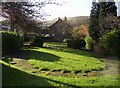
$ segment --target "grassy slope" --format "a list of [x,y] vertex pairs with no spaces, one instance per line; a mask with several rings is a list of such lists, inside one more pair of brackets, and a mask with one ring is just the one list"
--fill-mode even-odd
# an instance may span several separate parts
[[1,62],[4,64],[2,65],[3,71],[3,86],[68,86],[66,87],[70,86],[68,87],[72,86],[70,87],[81,86],[95,86],[93,87],[100,86],[118,86],[118,80],[117,82],[118,76],[111,76],[109,75],[101,77],[97,77],[83,78],[72,78],[58,77],[54,77],[35,74],[32,74],[25,71],[22,71],[15,67],[11,65],[12,66],[7,66],[9,65],[5,62]]
[[63,43],[64,44],[54,43],[48,44],[50,43],[45,43],[44,47],[45,46],[48,48],[42,48],[32,49],[28,49],[29,53],[28,55],[29,59],[29,63],[33,65],[35,67],[39,67],[41,69],[57,70],[61,70],[78,71],[88,71],[97,70],[101,69],[105,67],[105,64],[92,56],[92,55],[84,51],[77,50],[64,47],[67,46]]

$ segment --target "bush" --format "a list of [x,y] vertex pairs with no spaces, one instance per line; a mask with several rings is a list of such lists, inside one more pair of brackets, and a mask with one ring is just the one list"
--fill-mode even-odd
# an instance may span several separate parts
[[49,42],[53,41],[53,38],[51,37],[41,37],[43,40],[43,42]]
[[0,32],[1,35],[2,33],[2,54],[4,54],[2,55],[11,53],[15,52],[20,49],[23,43],[23,38],[19,35],[17,33],[4,31],[2,32]]
[[86,44],[85,48],[86,46],[86,49],[93,50],[93,42],[92,38],[88,35],[87,35],[84,40],[85,40]]
[[32,44],[31,43],[32,46],[43,47],[43,39],[39,36],[37,36],[34,40]]
[[30,41],[34,38],[38,36],[38,34],[36,33],[28,33],[24,34],[24,39],[25,43],[26,41]]
[[113,30],[109,32],[104,35],[100,38],[100,44],[104,47],[105,47],[106,50],[110,53],[115,55],[119,55],[118,54],[120,48],[120,44],[119,41],[120,43],[120,38],[118,38],[118,31],[117,30]]
[[84,39],[77,39],[75,40],[68,40],[68,44],[67,47],[76,49],[80,49],[84,47],[85,47],[86,43],[85,43]]
[[69,43],[67,42],[71,39],[68,38],[63,40],[64,43]]

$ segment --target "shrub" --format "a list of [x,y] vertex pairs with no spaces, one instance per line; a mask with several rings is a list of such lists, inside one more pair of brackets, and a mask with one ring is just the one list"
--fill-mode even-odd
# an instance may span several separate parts
[[1,35],[2,33],[2,53],[3,55],[6,54],[15,52],[21,48],[23,42],[23,38],[19,35],[17,33],[11,32],[4,31],[0,32]]
[[118,38],[118,31],[117,30],[113,30],[109,32],[104,35],[100,38],[100,43],[104,48],[105,46],[105,48],[109,53],[113,54],[118,55],[119,50],[120,46],[120,42],[119,44],[120,40],[120,38]]
[[43,40],[43,42],[49,42],[53,41],[53,38],[52,37],[48,37],[44,36],[46,37],[41,37]]
[[43,47],[43,39],[39,36],[37,36],[34,40],[32,44],[31,43],[32,46]]
[[28,33],[24,34],[24,39],[25,43],[27,41],[29,41],[34,38],[38,36],[38,34],[36,33]]
[[75,38],[80,39],[81,38],[85,38],[85,37],[88,33],[88,26],[86,25],[81,25],[77,27],[75,27],[72,31],[72,37]]
[[71,39],[67,38],[62,41],[65,43],[69,43],[67,42]]
[[93,42],[92,38],[88,35],[87,35],[84,40],[85,40],[86,44],[85,48],[86,46],[86,49],[93,50]]
[[77,39],[75,40],[68,40],[68,44],[67,47],[76,49],[80,49],[84,47],[85,47],[86,43],[85,43],[84,39]]

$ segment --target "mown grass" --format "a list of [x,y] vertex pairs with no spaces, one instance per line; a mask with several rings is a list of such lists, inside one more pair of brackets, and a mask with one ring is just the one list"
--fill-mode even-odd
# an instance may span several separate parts
[[[99,61],[99,59],[95,58],[94,59],[94,55],[88,52],[80,50],[67,48],[65,43],[45,43],[44,48],[33,47],[25,48],[23,50],[22,56],[18,56],[19,58],[24,59],[28,59],[29,63],[33,65],[33,67],[37,67],[40,69],[38,70],[45,69],[55,70],[59,69],[64,70],[76,71],[80,70],[84,72],[84,71],[89,70],[94,70],[106,67],[104,63]],[[1,64],[2,62],[2,81],[3,87],[10,86],[15,87],[13,86],[17,86],[16,88],[20,86],[22,86],[22,88],[31,87],[37,87],[39,88],[40,86],[42,87],[47,86],[47,87],[51,86],[55,86],[71,88],[71,87],[75,88],[77,86],[84,88],[82,87],[87,87],[87,88],[92,86],[92,88],[100,87],[110,87],[117,88],[119,85],[118,80],[120,80],[120,77],[116,76],[118,75],[104,75],[92,77],[79,77],[81,78],[73,77],[65,77],[61,76],[57,77],[53,76],[47,76],[44,74],[30,73],[32,72],[28,71],[22,70],[12,65],[9,66],[9,64],[3,61],[0,61]]]
[[38,67],[40,71],[41,69],[56,70],[61,70],[65,71],[63,70],[72,71],[83,71],[81,72],[88,71],[99,70],[104,68],[105,66],[105,64],[96,58],[92,56],[94,56],[94,55],[89,53],[89,52],[84,51],[80,50],[67,48],[65,43],[45,43],[44,48],[30,48],[25,50],[28,52],[29,52],[28,55],[29,59],[29,63],[33,65],[33,67]]
[[101,86],[104,88],[109,87],[115,86],[113,87],[116,88],[118,87],[118,76],[112,75],[113,76],[109,75],[102,76],[100,77],[101,76],[96,77],[82,78],[74,78],[58,77],[48,76],[37,74],[33,74],[29,72],[25,71],[21,71],[21,70],[17,68],[12,65],[9,66],[9,64],[3,61],[0,61],[1,64],[2,62],[2,70],[3,68],[2,74],[3,72],[2,76],[3,80],[2,79],[3,84],[2,86],[6,88],[8,87],[6,86],[11,86],[15,87],[16,85],[16,88],[20,86],[22,86],[22,88],[30,87],[34,87],[36,86],[40,87],[40,86],[44,87],[42,86],[54,86],[65,87],[69,88],[71,87],[75,88],[77,86],[88,87],[92,86],[92,88],[95,88]]

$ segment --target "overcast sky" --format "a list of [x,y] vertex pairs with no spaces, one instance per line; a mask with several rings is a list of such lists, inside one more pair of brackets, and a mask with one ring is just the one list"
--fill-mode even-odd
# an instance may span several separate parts
[[[58,18],[58,17],[65,17],[66,16],[66,17],[75,17],[75,16],[89,16],[90,15],[90,10],[91,10],[92,2],[93,0],[56,0],[56,1],[61,3],[61,2],[66,2],[62,6],[59,6],[59,5],[48,5],[46,7],[44,7],[45,12],[48,13],[49,15],[52,15],[47,17],[46,17],[46,19],[50,20],[55,18]],[[120,15],[120,11],[119,11],[119,15]],[[120,2],[120,0],[118,0]],[[114,0],[117,1],[117,0]],[[119,7],[120,7],[120,4]]]
[[[93,0],[61,0],[60,2],[61,4],[61,1],[65,3],[61,6],[57,5],[48,5],[44,8],[45,12],[46,12],[52,16],[47,17],[45,17],[49,20],[59,17],[66,17],[64,16],[68,17],[81,16],[89,16],[91,8],[92,3],[90,2]],[[58,3],[58,0],[57,1]]]

